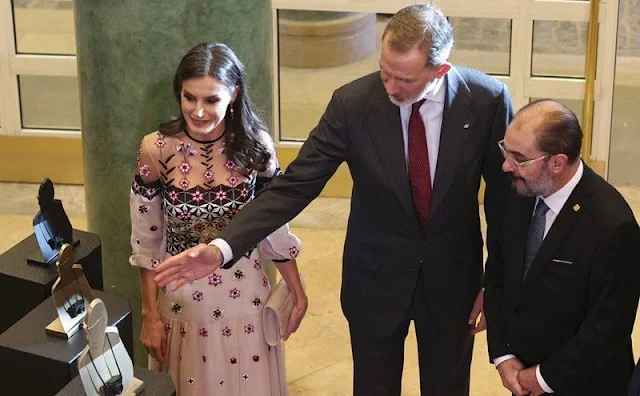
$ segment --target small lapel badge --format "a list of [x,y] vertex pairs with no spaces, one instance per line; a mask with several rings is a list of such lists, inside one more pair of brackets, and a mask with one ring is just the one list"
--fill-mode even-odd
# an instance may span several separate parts
[[468,129],[470,126],[470,124],[469,123],[465,123],[463,126],[464,129]]
[[574,212],[578,212],[580,210],[580,206],[579,204],[575,204],[573,207]]

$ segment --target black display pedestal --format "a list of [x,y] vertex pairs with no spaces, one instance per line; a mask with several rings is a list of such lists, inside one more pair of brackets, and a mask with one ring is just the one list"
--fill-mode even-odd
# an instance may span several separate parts
[[[82,330],[68,339],[46,335],[45,328],[57,315],[52,297],[49,297],[0,336],[0,361],[2,365],[0,372],[0,388],[4,395],[54,395],[74,378],[78,375],[77,360],[86,344]],[[122,341],[133,361],[132,317],[130,305],[126,298],[109,293],[93,290],[94,297],[102,299],[108,311],[109,325],[117,327]],[[15,298],[6,302],[11,303]]]
[[[4,253],[0,255],[0,299],[4,304],[0,318],[0,334],[6,330],[43,301],[51,296],[51,289],[58,276],[54,262],[49,266],[27,263],[27,258],[40,251],[34,234],[31,235]],[[101,254],[101,243],[98,235],[91,233],[73,229],[73,239],[80,242],[75,249],[75,258],[74,262],[82,265],[85,276],[91,288],[103,291],[103,284]]]
[[[144,382],[144,390],[142,395],[155,396],[175,396],[176,394],[171,378],[169,375],[163,373],[150,371],[142,368],[134,367],[134,376]],[[59,392],[55,396],[72,396],[85,395],[84,390],[80,376],[76,376],[72,381]]]

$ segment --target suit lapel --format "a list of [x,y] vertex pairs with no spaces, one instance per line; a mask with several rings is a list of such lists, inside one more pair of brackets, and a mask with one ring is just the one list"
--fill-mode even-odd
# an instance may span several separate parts
[[440,142],[434,182],[431,214],[435,213],[444,199],[453,179],[457,167],[469,136],[473,131],[473,124],[475,120],[475,116],[469,108],[472,99],[472,95],[468,87],[456,69],[452,68],[447,74],[445,83],[447,88],[443,118],[440,135]]
[[380,81],[379,86],[371,100],[371,111],[368,116],[368,131],[389,184],[394,188],[404,212],[418,228],[419,224],[413,203],[404,150],[404,142],[399,108],[390,101],[385,92]]
[[528,274],[523,284],[522,292],[526,294],[539,275],[543,264],[551,259],[558,247],[570,232],[575,223],[587,209],[591,201],[593,192],[591,185],[592,172],[585,164],[582,178],[564,205],[550,229],[532,263]]

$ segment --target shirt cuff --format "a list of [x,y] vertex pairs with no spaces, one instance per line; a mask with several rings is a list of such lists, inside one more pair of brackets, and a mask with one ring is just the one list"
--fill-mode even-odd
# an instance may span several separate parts
[[212,241],[208,244],[215,246],[219,248],[222,254],[223,258],[223,263],[220,265],[222,266],[227,263],[233,259],[233,253],[231,248],[229,244],[224,240],[220,238],[217,238]]
[[540,369],[540,365],[536,365],[536,378],[541,387],[545,392],[546,393],[554,393],[554,392],[545,381],[542,376],[541,373]]
[[505,361],[515,358],[516,358],[516,355],[512,354],[508,354],[496,358],[493,360],[493,364],[497,367],[497,366]]

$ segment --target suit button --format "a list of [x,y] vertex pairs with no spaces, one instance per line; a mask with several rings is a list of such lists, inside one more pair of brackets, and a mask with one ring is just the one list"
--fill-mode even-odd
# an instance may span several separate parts
[[423,264],[424,260],[422,259],[420,259],[419,263],[422,264]]
[[521,314],[521,310],[519,308],[515,308],[517,309],[514,309],[514,313],[517,317],[518,316]]

